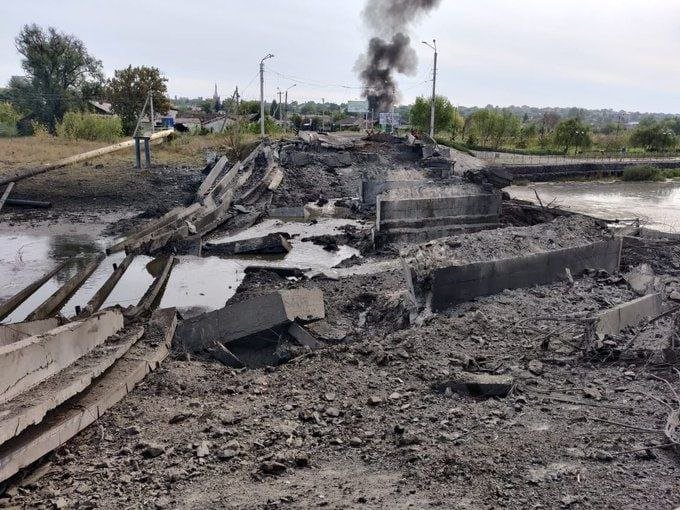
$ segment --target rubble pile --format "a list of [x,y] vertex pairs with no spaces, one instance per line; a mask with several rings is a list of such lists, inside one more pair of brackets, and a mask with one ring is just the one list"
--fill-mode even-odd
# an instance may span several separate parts
[[[680,242],[648,237],[639,228],[616,232],[597,219],[503,199],[504,176],[429,140],[376,135],[367,137],[303,132],[298,139],[261,143],[241,162],[215,157],[190,205],[176,207],[108,248],[130,253],[91,303],[72,321],[53,311],[32,324],[0,325],[0,417],[0,476],[9,481],[0,495],[0,506],[51,507],[261,508],[308,507],[594,508],[624,506],[655,508],[677,505],[678,361],[680,345]],[[247,260],[247,266],[231,298],[190,316],[157,307],[177,260]],[[131,259],[153,254],[154,280],[137,305],[99,309]],[[361,250],[332,267],[288,266],[301,243],[310,243],[327,256],[350,245]],[[313,225],[329,216],[362,221],[331,233],[312,235]],[[40,348],[55,358],[43,368],[38,356],[19,356]],[[274,217],[292,218],[257,232],[257,225]]]

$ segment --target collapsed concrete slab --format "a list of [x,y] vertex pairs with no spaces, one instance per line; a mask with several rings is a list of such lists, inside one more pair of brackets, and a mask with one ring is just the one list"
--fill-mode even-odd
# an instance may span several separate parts
[[146,333],[135,345],[106,372],[81,393],[52,411],[37,425],[26,430],[21,434],[0,446],[0,482],[6,480],[43,456],[66,442],[95,421],[126,395],[151,371],[155,370],[163,359],[169,354],[170,343],[177,323],[176,309],[172,308],[155,311],[151,317]]
[[186,352],[199,352],[210,346],[215,340],[225,344],[279,326],[291,323],[296,320],[309,321],[325,318],[325,310],[322,291],[318,289],[295,289],[293,290],[283,290],[254,297],[238,303],[230,304],[221,309],[186,320],[178,327],[173,341],[176,348]]
[[645,296],[619,305],[599,314],[595,318],[595,331],[599,336],[603,337],[607,335],[614,336],[627,327],[633,326],[639,323],[646,318],[651,318],[657,316],[662,313],[662,297],[660,293]]
[[91,382],[102,374],[130,349],[133,344],[139,340],[144,332],[144,327],[136,326],[123,334],[112,337],[104,344],[97,347],[52,377],[47,379],[30,390],[5,403],[0,405],[0,444],[19,434],[28,427],[38,423],[42,420],[46,413],[79,393],[89,386]]
[[434,241],[423,245],[410,247],[402,251],[402,259],[413,301],[422,305],[430,294],[432,310],[441,311],[462,302],[469,301],[477,297],[495,294],[506,289],[513,289],[549,283],[568,278],[565,269],[569,269],[572,275],[580,275],[586,269],[604,269],[612,273],[618,269],[621,246],[621,239],[607,237],[606,231],[593,220],[578,218],[561,218],[551,223],[531,227],[507,228],[491,232],[482,232]]
[[41,335],[33,336],[0,348],[0,403],[4,403],[31,388],[65,368],[100,344],[123,327],[123,316],[118,310],[97,313],[85,320],[66,324]]
[[290,242],[282,235],[278,233],[272,233],[262,237],[246,239],[222,243],[206,243],[203,247],[204,254],[220,254],[224,255],[247,254],[283,254],[288,253],[291,249]]

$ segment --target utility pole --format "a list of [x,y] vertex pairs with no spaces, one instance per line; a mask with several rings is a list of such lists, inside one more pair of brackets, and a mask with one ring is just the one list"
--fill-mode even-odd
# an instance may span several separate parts
[[260,66],[260,127],[261,137],[264,138],[265,136],[265,120],[264,97],[264,61],[275,56],[269,52],[265,57],[261,59]]
[[286,132],[288,121],[288,90],[296,86],[296,83],[285,89],[285,98],[284,119],[284,132]]
[[278,98],[278,102],[277,109],[279,120],[282,120],[282,98],[283,92],[277,86]]
[[437,63],[437,58],[438,54],[436,45],[436,41],[434,38],[431,45],[427,42],[423,41],[423,43],[434,50],[434,60],[433,75],[431,108],[430,119],[430,137],[434,139],[435,113],[436,89]]
[[325,100],[326,99],[322,98],[322,110],[321,114],[322,118],[322,131],[325,131],[325,118],[324,114],[325,108]]
[[150,108],[150,112],[151,128],[151,132],[154,133],[155,131],[154,107],[153,104],[153,90],[149,90]]

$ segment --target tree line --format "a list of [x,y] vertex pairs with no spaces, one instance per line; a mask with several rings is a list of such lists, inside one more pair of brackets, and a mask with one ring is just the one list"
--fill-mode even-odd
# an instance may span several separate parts
[[[546,111],[538,118],[530,119],[525,114],[522,118],[509,109],[490,107],[472,110],[464,117],[445,96],[437,96],[435,102],[435,133],[452,142],[458,142],[470,148],[483,149],[510,149],[567,153],[571,151],[581,152],[591,149],[612,152],[633,149],[653,152],[668,151],[677,149],[680,133],[680,117],[656,118],[652,116],[642,118],[634,128],[628,129],[618,124],[606,124],[597,128],[585,122],[577,110],[570,117],[563,117],[554,112]],[[419,96],[409,111],[410,123],[414,129],[429,132],[431,100]]]

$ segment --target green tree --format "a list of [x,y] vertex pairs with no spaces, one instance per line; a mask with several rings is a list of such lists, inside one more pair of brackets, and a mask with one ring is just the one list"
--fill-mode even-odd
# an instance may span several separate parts
[[566,153],[572,148],[579,149],[587,149],[592,145],[592,141],[590,133],[590,128],[577,118],[570,118],[560,122],[555,129],[554,138],[554,143],[558,148],[563,148]]
[[166,79],[157,68],[144,66],[138,67],[127,66],[127,68],[116,70],[112,79],[108,81],[107,95],[112,105],[113,111],[119,115],[123,123],[123,127],[126,134],[132,135],[146,99],[149,91],[153,91],[154,113],[166,114],[170,107],[170,101],[166,96],[167,90]]
[[47,126],[53,133],[57,124],[69,109],[84,109],[87,100],[94,98],[99,89],[98,85],[103,81],[102,63],[89,54],[83,42],[74,36],[59,32],[51,26],[45,31],[35,24],[24,26],[15,40],[16,48],[23,58],[21,64],[25,73],[25,77],[13,77],[10,81],[8,94],[12,102],[19,110],[32,113],[35,119]]
[[[447,98],[443,96],[436,96],[435,101],[435,122],[434,129],[435,133],[443,131],[451,131],[456,110]],[[423,97],[418,97],[415,102],[410,111],[411,125],[417,129],[424,132],[429,132],[430,125],[431,105],[431,101]]]
[[0,102],[0,137],[6,137],[15,136],[17,133],[17,128],[16,124],[21,117],[21,114],[8,102]]
[[520,119],[508,110],[499,111],[493,108],[485,108],[474,112],[470,117],[469,136],[471,140],[476,141],[487,147],[499,148],[503,145],[519,135],[521,124]]
[[630,139],[632,145],[644,148],[651,151],[662,151],[671,149],[677,144],[677,137],[671,128],[656,122],[651,123],[641,123],[633,132]]

